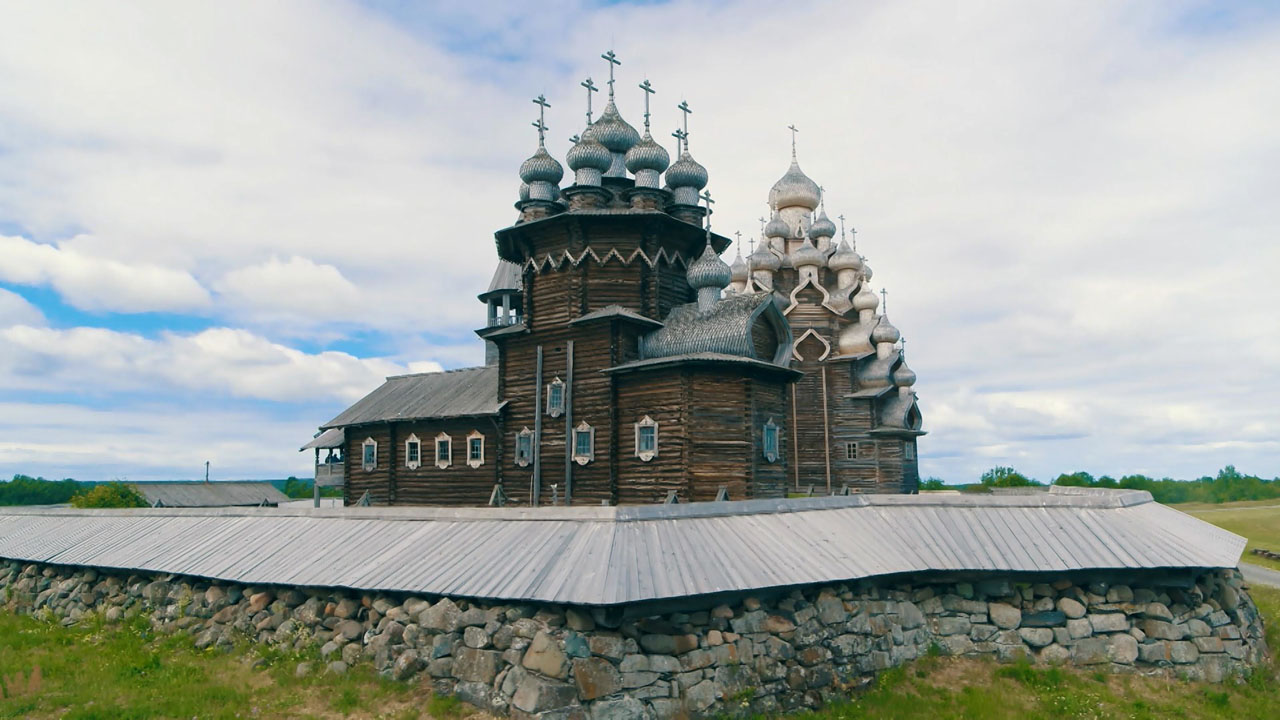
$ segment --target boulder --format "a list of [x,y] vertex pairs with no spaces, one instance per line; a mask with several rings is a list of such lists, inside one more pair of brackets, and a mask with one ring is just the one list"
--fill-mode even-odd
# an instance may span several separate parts
[[621,690],[623,686],[620,674],[609,661],[601,658],[590,658],[586,659],[574,659],[573,664],[573,676],[578,689],[578,695],[581,700],[587,701],[613,694]]
[[554,638],[545,631],[539,631],[526,651],[521,664],[526,668],[550,677],[563,679],[567,677],[569,668],[568,658]]
[[527,713],[538,713],[566,707],[575,700],[576,692],[575,686],[545,678],[527,672],[521,679],[512,697],[512,704],[518,709]]
[[423,668],[423,661],[416,650],[405,650],[396,659],[393,665],[391,674],[394,679],[403,681],[408,679]]
[[418,619],[419,625],[425,629],[437,632],[452,632],[458,629],[458,622],[462,612],[451,599],[445,598],[420,613]]
[[[1103,613],[1099,614],[1095,613],[1087,616],[1094,633],[1107,633],[1128,631],[1129,627],[1127,616],[1123,613]],[[1127,588],[1128,586],[1116,586]],[[1112,592],[1116,589],[1112,587]]]
[[991,623],[1002,629],[1016,629],[1022,623],[1022,614],[1021,610],[1005,603],[993,602],[988,605],[988,613]]
[[1084,617],[1086,613],[1086,607],[1076,600],[1068,597],[1063,597],[1058,599],[1057,604],[1058,609],[1069,619],[1075,619]]
[[499,663],[499,655],[498,651],[476,649],[472,647],[465,647],[459,649],[455,655],[452,666],[454,676],[463,681],[477,682],[491,684],[494,680],[497,674]]

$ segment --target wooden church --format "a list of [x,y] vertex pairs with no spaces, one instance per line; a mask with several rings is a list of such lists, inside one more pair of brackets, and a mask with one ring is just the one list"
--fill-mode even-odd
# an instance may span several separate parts
[[904,361],[899,332],[878,309],[879,300],[868,284],[873,272],[825,215],[818,185],[800,170],[793,146],[791,166],[769,193],[773,214],[753,252],[726,265],[720,256],[731,242],[710,230],[708,173],[689,153],[686,111],[675,162],[649,132],[649,81],[642,84],[646,109],[643,135],[619,116],[614,97],[612,52],[607,106],[593,122],[589,79],[587,125],[566,157],[573,183],[561,188],[564,170],[544,147],[545,123],[538,119],[538,149],[522,165],[517,221],[495,233],[499,263],[489,288],[478,296],[487,306],[485,366],[394,377],[321,427],[320,434],[303,448],[317,451],[317,481],[343,485],[346,503],[456,505],[630,504],[786,497],[789,493],[873,492],[912,493],[918,486],[916,440],[922,434],[912,372]]

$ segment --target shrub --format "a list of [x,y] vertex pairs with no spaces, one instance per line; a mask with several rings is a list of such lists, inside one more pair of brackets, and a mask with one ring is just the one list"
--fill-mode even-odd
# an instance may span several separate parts
[[145,498],[134,486],[118,481],[114,481],[96,486],[89,490],[78,493],[70,499],[70,504],[77,508],[135,508],[148,507],[149,504]]

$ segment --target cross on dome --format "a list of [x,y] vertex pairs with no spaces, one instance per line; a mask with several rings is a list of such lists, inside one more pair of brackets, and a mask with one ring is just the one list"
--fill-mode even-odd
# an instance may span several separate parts
[[683,132],[682,139],[684,143],[684,149],[688,151],[688,117],[692,112],[686,100],[683,100],[677,107],[683,114]]
[[543,94],[541,94],[531,102],[540,106],[538,121],[533,125],[538,128],[539,136],[539,144],[543,145],[545,133],[548,128],[545,124],[545,109],[551,106]]
[[799,131],[793,123],[787,127],[791,131],[792,137],[792,155],[794,161],[796,158],[796,135]]
[[650,105],[649,107],[650,96],[656,92],[651,85],[647,77],[639,86],[645,93],[644,99],[645,103],[644,116],[644,126],[647,133],[650,127]]
[[609,87],[609,97],[611,101],[614,97],[614,72],[615,66],[620,66],[621,62],[612,49],[601,55],[601,57],[609,62],[609,79],[607,83]]
[[592,121],[592,93],[600,91],[599,89],[594,83],[591,77],[589,77],[579,84],[583,87],[587,89],[587,110],[586,114],[587,124],[590,125]]

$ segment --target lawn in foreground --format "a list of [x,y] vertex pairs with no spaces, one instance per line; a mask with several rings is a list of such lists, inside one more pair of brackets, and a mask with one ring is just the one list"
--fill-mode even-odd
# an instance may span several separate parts
[[69,628],[0,610],[0,718],[66,718],[70,720],[140,720],[150,718],[378,718],[407,720],[462,713],[457,703],[433,699],[424,685],[392,682],[376,676],[368,664],[359,665],[343,677],[313,673],[300,679],[294,676],[298,663],[312,657],[245,646],[230,652],[213,649],[199,652],[185,636],[154,636],[146,619],[136,618],[122,625],[105,626],[99,622]]
[[1280,570],[1280,561],[1271,560],[1249,553],[1254,548],[1261,548],[1280,553],[1280,503],[1272,500],[1216,504],[1187,504],[1170,506],[1247,538],[1249,542],[1242,561]]
[[[232,651],[196,651],[187,637],[153,636],[144,618],[111,627],[96,623],[70,628],[0,611],[0,693],[0,718],[48,718],[132,720],[159,718],[386,718],[393,720],[460,717],[472,711],[449,699],[432,697],[422,682],[398,683],[377,677],[366,663],[341,676],[293,676],[298,662],[313,659],[306,654],[286,654],[245,645]],[[1066,669],[997,664],[986,661],[931,657],[881,674],[870,691],[805,717],[809,720],[892,718],[896,720],[944,720],[950,718],[1097,718],[1272,719],[1280,717],[1280,684],[1275,665],[1258,670],[1246,683],[1217,685]],[[1251,591],[1265,617],[1271,648],[1280,648],[1280,590],[1256,587]]]

